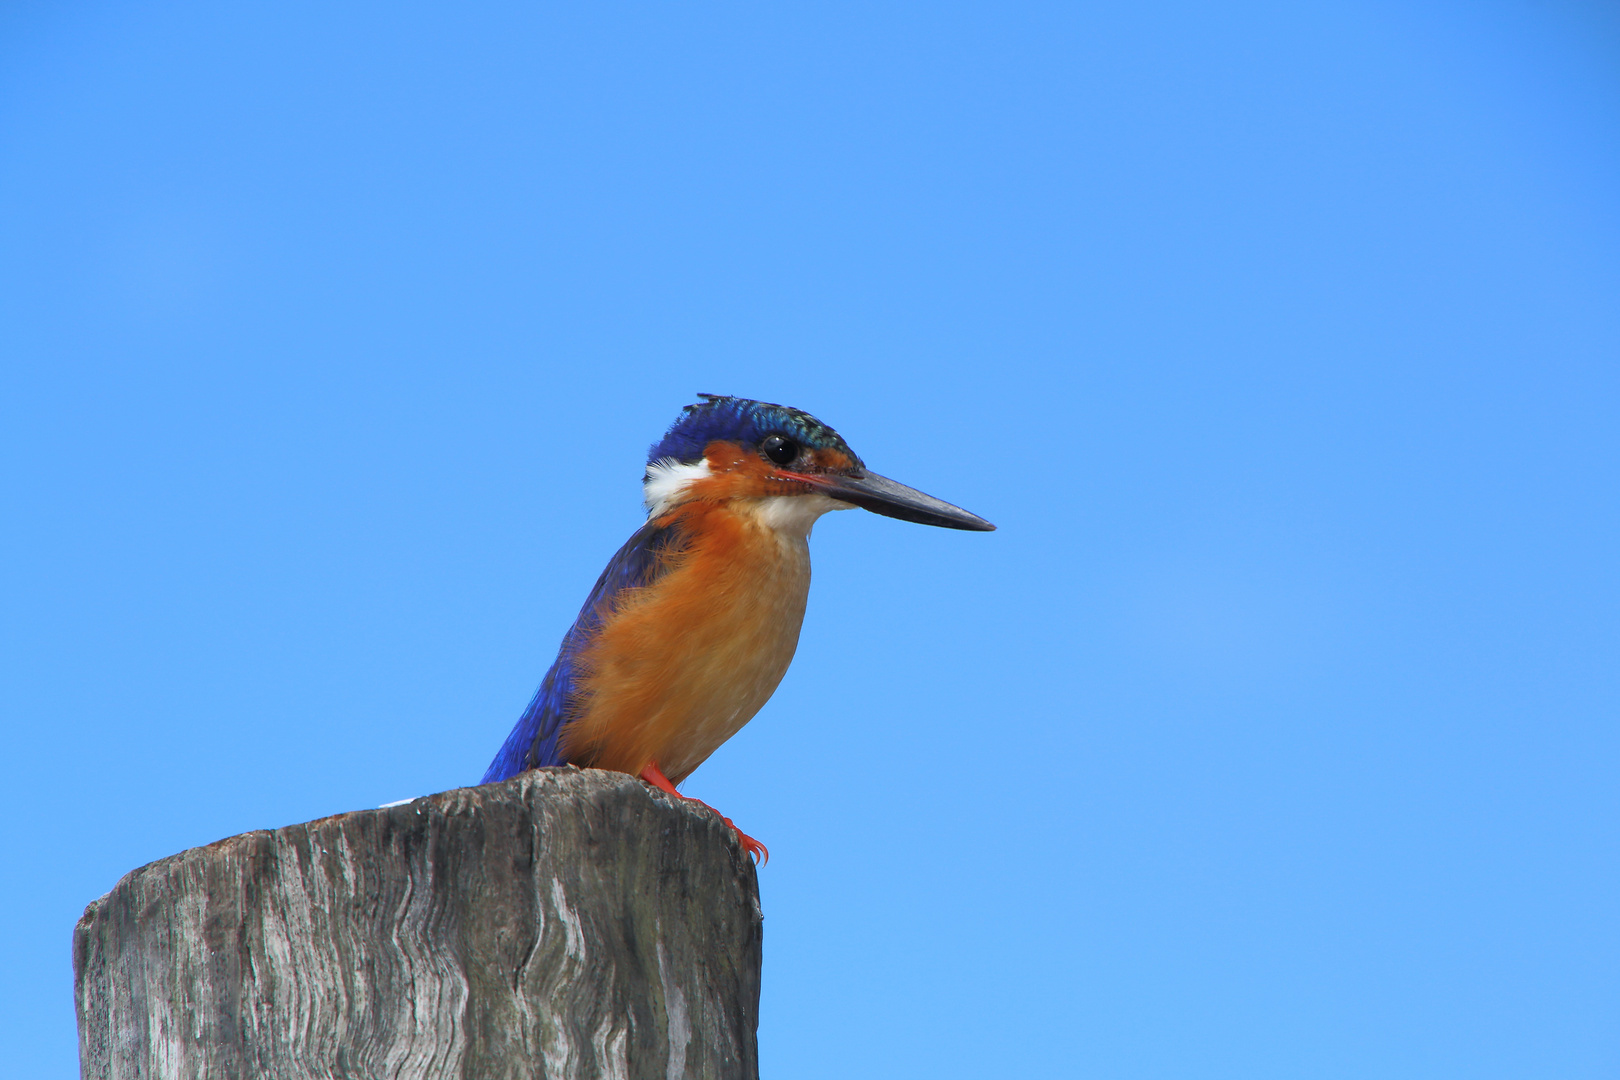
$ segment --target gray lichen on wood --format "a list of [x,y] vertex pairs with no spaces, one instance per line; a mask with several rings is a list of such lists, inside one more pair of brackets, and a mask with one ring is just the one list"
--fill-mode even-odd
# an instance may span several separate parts
[[87,909],[74,934],[74,963],[83,1077],[112,1080],[139,1077],[589,1078],[754,1078],[762,929],[755,872],[730,832],[711,812],[672,799],[623,774],[565,769],[525,774],[506,783],[446,792],[396,807],[345,814],[287,828],[243,834],[139,868]]

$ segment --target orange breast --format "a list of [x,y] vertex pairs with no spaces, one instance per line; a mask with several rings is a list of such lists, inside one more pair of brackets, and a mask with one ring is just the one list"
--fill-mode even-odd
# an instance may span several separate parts
[[570,762],[635,774],[652,763],[678,783],[754,716],[773,693],[792,660],[802,623],[811,574],[806,538],[773,530],[747,499],[723,503],[699,503],[680,508],[689,541],[657,583],[625,594],[580,658],[576,717],[564,731],[563,746]]

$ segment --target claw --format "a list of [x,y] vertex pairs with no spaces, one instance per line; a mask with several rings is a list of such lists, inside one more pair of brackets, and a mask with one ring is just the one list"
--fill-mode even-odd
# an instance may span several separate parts
[[702,800],[682,795],[655,764],[648,764],[639,775],[640,779],[675,797],[700,805],[716,814],[726,826],[732,829],[744,851],[760,865],[767,863],[769,858],[768,848],[764,844],[745,833],[730,820]]
[[722,821],[733,830],[743,848],[754,860],[758,864],[763,865],[768,862],[769,856],[768,848],[761,842],[745,833],[728,818],[722,817]]

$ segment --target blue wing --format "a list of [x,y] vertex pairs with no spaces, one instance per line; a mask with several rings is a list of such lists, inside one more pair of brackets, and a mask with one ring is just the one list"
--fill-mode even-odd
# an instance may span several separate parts
[[568,720],[574,683],[576,657],[612,609],[613,602],[622,590],[647,586],[662,576],[669,564],[667,556],[681,541],[679,524],[662,519],[666,523],[650,522],[631,537],[608,563],[563,641],[556,660],[544,678],[536,694],[488,768],[481,783],[501,781],[533,768],[566,764],[559,744],[563,727]]

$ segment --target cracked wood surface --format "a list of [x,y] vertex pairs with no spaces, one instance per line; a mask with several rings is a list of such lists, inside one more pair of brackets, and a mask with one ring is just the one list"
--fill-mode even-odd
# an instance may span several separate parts
[[344,814],[286,828],[246,833],[136,869],[87,909],[75,930],[73,949],[82,1075],[97,1080],[144,1078],[569,1078],[757,1078],[756,1040],[762,931],[755,869],[713,813],[675,800],[627,775],[549,768],[499,784],[449,791],[395,807]]

